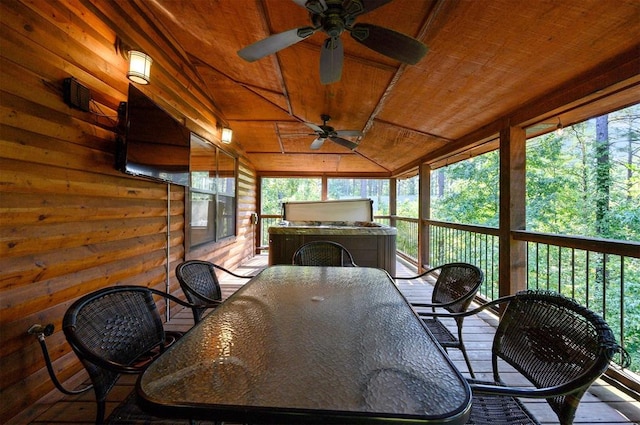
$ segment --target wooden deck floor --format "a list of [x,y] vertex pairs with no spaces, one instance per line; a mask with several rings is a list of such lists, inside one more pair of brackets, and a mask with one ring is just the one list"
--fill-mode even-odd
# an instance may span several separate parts
[[[578,409],[575,425],[599,425],[640,424],[640,403],[599,379],[584,396]],[[34,406],[20,418],[10,423],[22,425],[35,425],[54,424],[65,425],[93,423],[95,415],[95,404],[93,391],[81,395],[60,397],[57,393],[53,393]],[[481,379],[490,377],[490,347],[495,326],[497,319],[486,314],[479,317],[470,317],[465,320],[464,329],[465,342],[476,376]],[[430,282],[421,281],[399,281],[400,289],[410,301],[429,302],[432,288]],[[107,416],[131,393],[136,380],[136,376],[123,376],[108,397]],[[542,424],[556,424],[558,420],[545,401],[527,401],[527,405]],[[190,311],[184,309],[167,324],[167,329],[178,330],[187,330],[194,324]],[[240,274],[251,275],[266,266],[267,256],[258,256],[244,264],[235,271]],[[227,297],[247,281],[228,276],[222,278],[223,299]],[[466,365],[460,352],[454,349],[448,352],[454,363],[464,374],[468,376]],[[397,275],[412,275],[416,272],[399,260],[397,267]],[[456,326],[451,323],[452,329]]]

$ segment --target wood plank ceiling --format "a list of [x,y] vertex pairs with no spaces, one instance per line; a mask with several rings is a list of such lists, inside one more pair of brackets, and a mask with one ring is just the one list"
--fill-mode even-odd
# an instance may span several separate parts
[[[321,85],[319,75],[319,54],[326,35],[320,31],[303,41],[250,64],[239,57],[236,51],[270,35],[310,24],[308,11],[292,0],[203,0],[193,1],[155,0],[139,2],[141,13],[158,25],[185,53],[202,82],[202,90],[208,94],[234,132],[234,142],[243,149],[259,173],[393,175],[409,169],[423,160],[443,157],[463,140],[478,143],[468,136],[507,117],[524,104],[560,91],[607,63],[635,63],[640,47],[640,3],[636,0],[484,0],[395,0],[357,18],[356,22],[376,24],[418,38],[430,48],[427,54],[417,65],[404,65],[356,43],[347,32],[342,34],[345,56],[342,78],[337,84]],[[337,129],[363,130],[364,137],[351,139],[359,144],[354,151],[327,141],[319,151],[309,150],[315,136],[303,122],[321,123],[321,113],[333,117],[329,124]],[[639,100],[637,75],[624,82],[626,96],[610,103],[612,107]],[[535,118],[548,121],[539,128],[549,128],[557,124],[558,114]],[[566,111],[566,120],[581,118]]]

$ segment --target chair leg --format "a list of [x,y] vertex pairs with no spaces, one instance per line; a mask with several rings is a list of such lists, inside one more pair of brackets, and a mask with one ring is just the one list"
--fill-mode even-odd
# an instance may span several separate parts
[[458,339],[460,347],[460,349],[462,353],[468,368],[471,378],[475,378],[475,376],[472,368],[471,363],[466,351],[466,348],[463,341],[462,334],[462,323],[458,323]]
[[460,348],[468,368],[471,378],[474,378],[475,380],[475,376],[471,365],[470,360],[467,354],[464,344],[463,345],[461,341]]
[[104,423],[104,417],[106,408],[105,407],[106,404],[105,400],[97,400],[97,404],[96,423],[99,425]]

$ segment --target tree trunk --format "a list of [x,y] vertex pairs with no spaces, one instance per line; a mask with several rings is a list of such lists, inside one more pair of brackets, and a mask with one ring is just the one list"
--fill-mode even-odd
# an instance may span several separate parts
[[596,168],[596,231],[599,236],[605,237],[609,236],[609,222],[608,218],[609,214],[611,175],[610,177],[611,161],[609,152],[608,129],[608,115],[604,115],[596,118],[596,137],[595,146]]
[[627,144],[627,192],[626,197],[628,202],[632,201],[633,175],[633,132],[632,128],[631,121],[629,121],[629,126],[627,134],[628,139]]
[[[611,167],[609,150],[608,131],[608,116],[604,115],[596,118],[596,135],[595,146],[596,168],[596,231],[598,236],[605,237],[609,237],[609,205],[611,180],[610,171]],[[607,254],[603,254],[601,258],[598,259],[596,267],[596,277],[597,287],[602,289],[603,297],[602,315],[606,318],[606,297],[608,282],[608,275],[606,267],[608,260]]]

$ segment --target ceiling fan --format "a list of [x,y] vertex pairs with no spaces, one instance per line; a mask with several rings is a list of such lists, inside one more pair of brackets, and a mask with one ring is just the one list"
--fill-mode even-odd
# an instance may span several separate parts
[[421,42],[411,37],[387,28],[365,23],[359,24],[354,23],[356,18],[388,3],[393,0],[291,0],[309,11],[312,26],[298,27],[260,40],[238,51],[238,55],[247,61],[252,62],[279,51],[303,40],[321,30],[328,35],[322,46],[320,58],[320,76],[322,84],[328,84],[339,81],[341,77],[344,56],[341,35],[346,29],[354,40],[375,51],[404,63],[415,64],[420,61],[427,51],[427,47]]
[[343,138],[344,137],[359,137],[363,135],[362,131],[354,130],[336,130],[332,127],[327,125],[327,121],[331,119],[329,115],[323,114],[320,116],[324,124],[320,125],[306,122],[304,123],[313,130],[317,136],[310,146],[311,149],[316,150],[322,146],[326,139],[328,139],[351,150],[355,149],[359,145],[351,141]]

